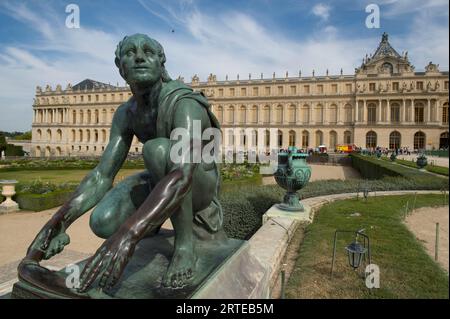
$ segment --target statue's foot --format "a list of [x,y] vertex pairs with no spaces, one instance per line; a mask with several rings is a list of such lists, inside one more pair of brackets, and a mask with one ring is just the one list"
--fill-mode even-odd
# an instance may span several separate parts
[[181,247],[177,249],[176,248],[173,256],[167,271],[163,278],[162,283],[163,287],[177,288],[181,288],[187,285],[189,281],[194,277],[197,258],[193,248],[194,247],[188,248]]

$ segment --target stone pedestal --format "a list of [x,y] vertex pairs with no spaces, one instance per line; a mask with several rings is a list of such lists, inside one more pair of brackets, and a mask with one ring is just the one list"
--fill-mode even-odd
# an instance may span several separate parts
[[268,210],[266,212],[263,216],[263,221],[262,219],[263,224],[272,218],[282,217],[283,218],[289,218],[294,219],[300,221],[304,221],[311,222],[312,220],[310,215],[311,211],[311,207],[307,205],[303,204],[304,208],[304,211],[292,212],[283,210],[279,208],[278,208],[277,204],[275,204]]
[[13,212],[19,210],[19,208],[18,204],[14,201],[13,201],[11,197],[15,195],[15,184],[18,182],[14,180],[0,180],[0,184],[2,187],[2,193],[1,193],[5,198],[6,196],[6,200],[1,203],[0,206],[0,214]]
[[[98,279],[87,293],[77,295],[75,290],[64,287],[65,278],[69,275],[63,269],[48,276],[41,276],[37,278],[51,278],[58,275],[59,280],[53,280],[53,288],[39,284],[35,285],[20,278],[19,282],[14,285],[11,297],[19,299],[38,298],[82,298],[101,299],[105,298],[126,299],[183,299],[201,296],[201,298],[222,298],[226,296],[232,297],[236,291],[236,285],[229,286],[231,282],[240,282],[243,287],[239,295],[245,298],[245,291],[253,291],[249,284],[257,285],[257,281],[246,280],[245,278],[257,278],[252,271],[258,267],[252,265],[251,259],[246,252],[244,241],[235,239],[221,240],[199,241],[196,246],[198,257],[197,270],[200,275],[189,286],[179,289],[166,288],[161,286],[161,281],[173,254],[173,245],[174,231],[161,230],[159,234],[142,240],[137,246],[134,254],[124,271],[119,282],[110,291],[103,291],[97,288]],[[81,272],[87,260],[77,263]],[[55,282],[59,282],[61,287],[55,287]],[[243,280],[237,279],[244,275]],[[210,281],[216,283],[211,286]]]

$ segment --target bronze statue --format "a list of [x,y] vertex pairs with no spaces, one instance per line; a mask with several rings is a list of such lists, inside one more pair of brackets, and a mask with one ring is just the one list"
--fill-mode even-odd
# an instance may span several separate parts
[[[86,291],[98,277],[100,287],[111,287],[116,284],[133,253],[137,244],[142,238],[156,234],[166,219],[170,218],[175,232],[174,253],[162,282],[165,287],[177,288],[187,285],[196,275],[196,262],[197,258],[194,237],[214,236],[227,239],[222,230],[222,209],[218,200],[219,171],[216,163],[174,163],[169,156],[174,141],[170,140],[171,131],[176,127],[186,128],[190,135],[189,147],[192,151],[193,139],[193,121],[200,120],[202,132],[209,127],[221,128],[204,96],[178,81],[171,80],[165,68],[166,59],[163,48],[157,41],[143,34],[136,34],[124,38],[117,46],[115,62],[121,75],[130,86],[133,96],[119,107],[114,115],[109,142],[97,166],[83,180],[70,200],[61,207],[38,234],[28,249],[27,254],[19,267],[19,277],[38,286],[44,281],[49,285],[51,274],[37,264],[43,259],[48,259],[61,252],[70,241],[65,231],[76,219],[95,206],[90,219],[90,228],[98,236],[107,240],[88,261],[81,275],[80,293]],[[143,143],[143,155],[146,168],[144,172],[127,178],[112,188],[113,180],[127,156],[134,135]]]

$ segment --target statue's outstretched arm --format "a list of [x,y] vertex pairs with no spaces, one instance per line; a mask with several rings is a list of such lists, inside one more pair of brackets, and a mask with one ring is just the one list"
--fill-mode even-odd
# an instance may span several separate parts
[[38,234],[29,247],[27,253],[25,260],[33,260],[38,262],[43,259],[47,259],[62,251],[63,247],[69,243],[69,238],[64,232],[75,220],[97,204],[111,187],[115,176],[119,170],[127,156],[133,135],[127,131],[127,123],[126,110],[123,108],[119,108],[114,115],[110,136],[110,140],[97,167],[92,170],[82,181],[79,186],[71,197],[52,217]]

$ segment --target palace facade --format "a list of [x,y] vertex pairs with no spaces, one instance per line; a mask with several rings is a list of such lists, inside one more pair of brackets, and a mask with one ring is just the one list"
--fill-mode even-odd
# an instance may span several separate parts
[[[409,60],[407,52],[400,54],[390,45],[387,34],[383,34],[381,41],[373,54],[365,57],[353,75],[329,75],[317,76],[313,71],[311,76],[289,76],[264,78],[262,74],[259,79],[240,79],[219,81],[212,73],[204,83],[195,75],[189,84],[195,90],[203,92],[211,104],[213,111],[222,125],[223,137],[222,144],[223,148],[254,147],[266,151],[277,147],[286,148],[291,145],[301,148],[313,148],[323,144],[331,150],[339,144],[355,144],[360,147],[369,148],[378,146],[390,148],[407,147],[411,150],[448,148],[449,128],[448,90],[449,76],[448,71],[439,71],[439,65],[430,62],[423,72],[416,72]],[[63,90],[59,84],[54,90],[48,85],[44,90],[37,86],[33,107],[32,141],[31,156],[100,156],[108,143],[110,127],[113,115],[118,106],[130,98],[131,94],[129,87],[121,87],[90,80],[85,80],[73,86],[69,85]],[[134,137],[130,153],[141,153],[142,144]]]

